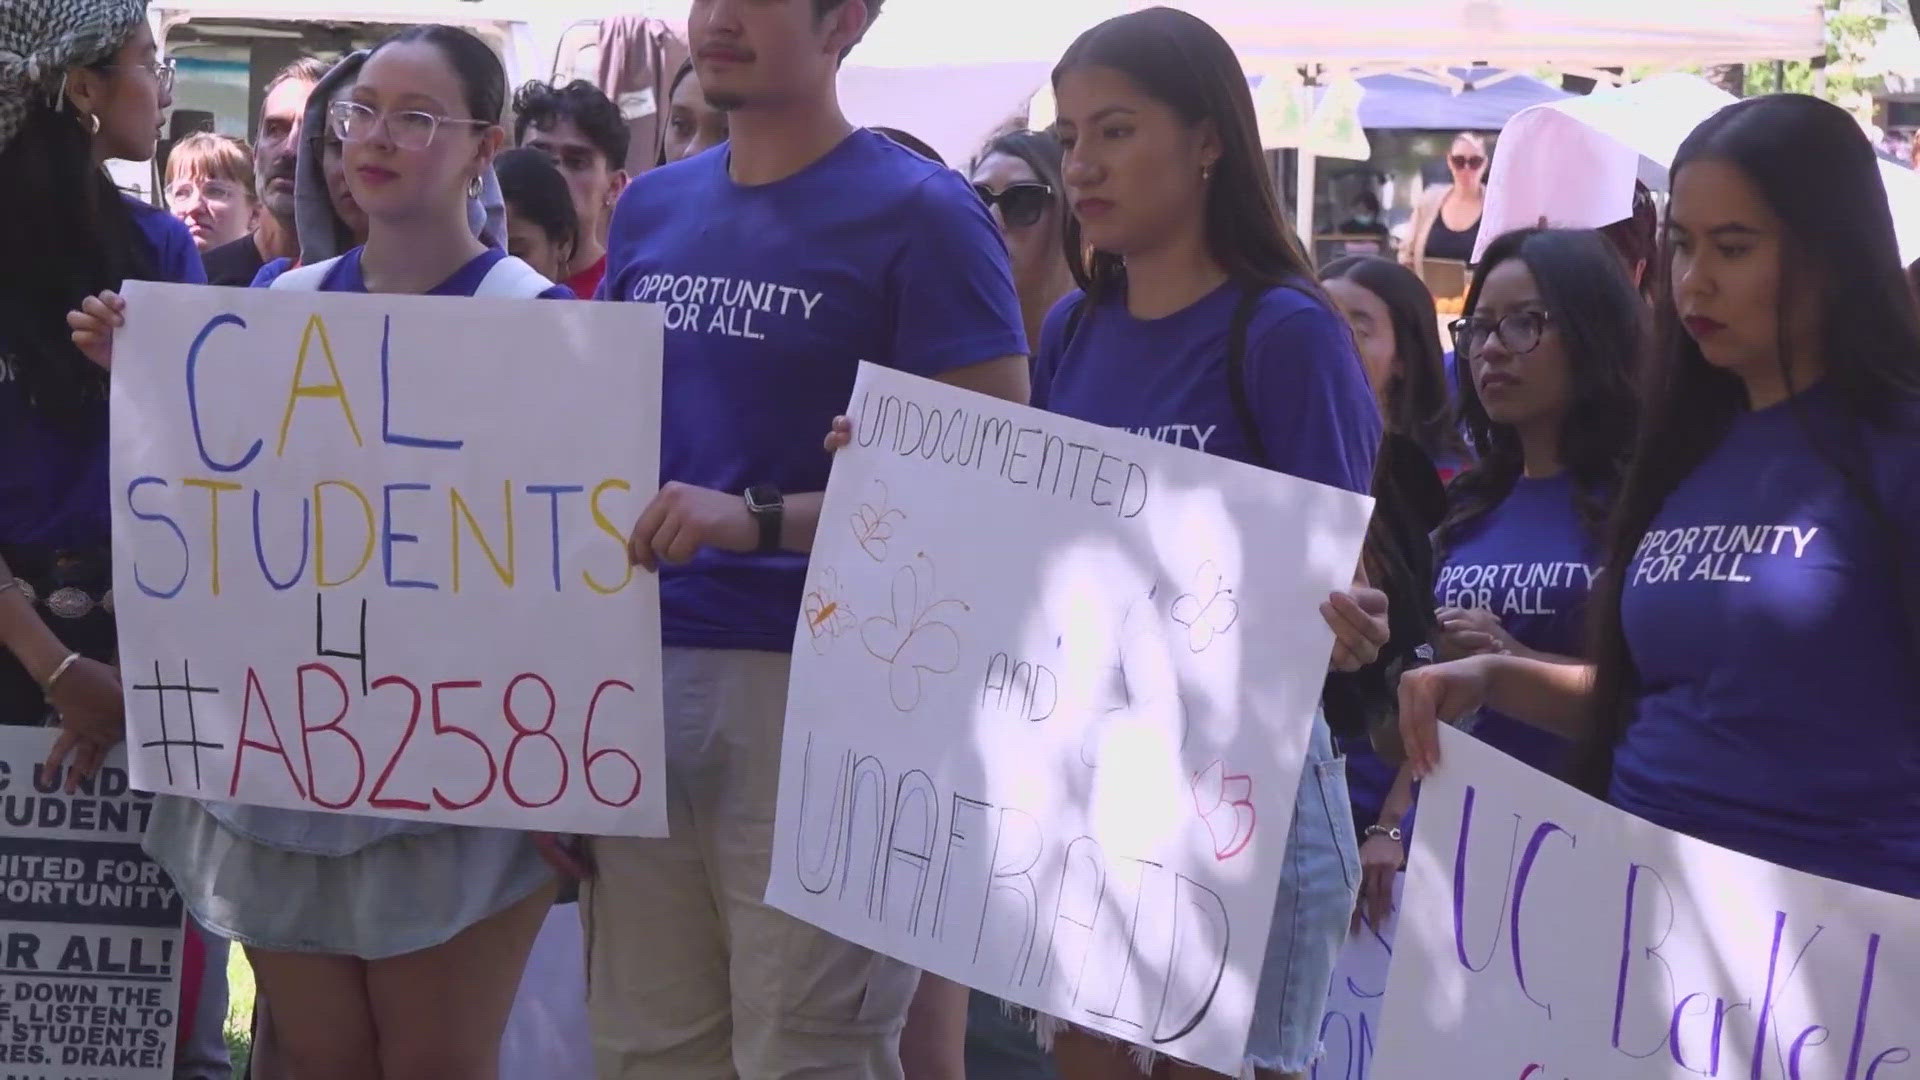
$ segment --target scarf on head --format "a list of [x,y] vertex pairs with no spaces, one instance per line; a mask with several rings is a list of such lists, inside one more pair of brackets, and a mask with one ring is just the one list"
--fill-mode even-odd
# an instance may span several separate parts
[[107,60],[132,34],[146,14],[147,0],[7,0],[0,4],[0,151],[4,151],[23,125],[36,93],[52,107],[58,107],[66,70]]

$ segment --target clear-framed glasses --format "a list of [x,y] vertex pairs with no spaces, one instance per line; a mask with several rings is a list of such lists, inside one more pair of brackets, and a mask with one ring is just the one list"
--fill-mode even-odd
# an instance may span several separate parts
[[179,180],[167,188],[166,197],[171,206],[183,206],[190,203],[197,194],[207,202],[236,202],[245,198],[245,189],[235,182],[213,178]]
[[332,104],[329,109],[330,125],[335,135],[343,142],[360,142],[370,138],[380,123],[384,121],[388,135],[396,147],[409,150],[421,150],[431,145],[440,125],[449,124],[482,128],[491,126],[489,121],[446,117],[416,110],[403,110],[381,113],[358,102],[340,101]]
[[1551,318],[1546,312],[1525,310],[1512,312],[1497,320],[1466,318],[1455,320],[1449,327],[1453,337],[1456,356],[1462,359],[1471,358],[1486,342],[1490,335],[1496,335],[1508,351],[1516,355],[1526,354],[1538,347]]
[[157,86],[162,93],[170,92],[174,85],[176,76],[175,63],[172,59],[162,59],[150,64],[128,64],[106,65],[109,70],[144,70],[154,77]]

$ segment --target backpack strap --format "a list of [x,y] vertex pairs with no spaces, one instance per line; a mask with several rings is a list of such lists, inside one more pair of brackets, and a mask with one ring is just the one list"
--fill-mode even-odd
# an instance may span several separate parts
[[291,269],[283,273],[267,286],[272,289],[283,289],[297,291],[319,291],[326,277],[340,260],[341,257],[335,257],[320,262]]
[[536,299],[554,284],[521,259],[508,255],[496,262],[472,294],[474,298]]
[[1227,364],[1230,397],[1235,411],[1246,435],[1253,459],[1265,467],[1271,467],[1256,415],[1247,392],[1245,356],[1249,325],[1266,290],[1251,287],[1244,290],[1236,307],[1229,330]]

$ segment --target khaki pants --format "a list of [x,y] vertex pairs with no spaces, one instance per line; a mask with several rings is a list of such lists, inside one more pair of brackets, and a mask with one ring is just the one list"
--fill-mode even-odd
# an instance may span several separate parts
[[580,904],[588,951],[588,990],[598,1080],[800,1080],[899,1080],[898,1040],[918,977],[917,971],[816,929],[765,905],[789,665],[784,654],[669,648],[664,657],[670,839],[596,838],[591,843],[597,876],[583,888]]

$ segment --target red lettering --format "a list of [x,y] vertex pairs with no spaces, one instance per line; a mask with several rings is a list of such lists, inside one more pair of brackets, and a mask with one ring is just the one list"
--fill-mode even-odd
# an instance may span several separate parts
[[[569,768],[564,748],[551,731],[557,712],[557,698],[550,684],[537,675],[528,673],[517,676],[509,683],[502,700],[503,713],[515,734],[508,746],[503,776],[505,789],[513,802],[524,808],[541,808],[557,802],[565,792],[569,776]],[[514,782],[516,756],[523,742],[531,738],[543,739],[553,747],[560,766],[559,781],[552,796],[541,802],[529,801],[521,796]],[[515,689],[528,680],[536,682],[546,695],[546,714],[543,724],[536,728],[524,726],[513,705]]]
[[486,742],[470,730],[447,722],[443,719],[441,697],[442,690],[477,689],[483,685],[478,681],[451,681],[434,683],[431,689],[433,727],[436,735],[455,734],[475,745],[486,759],[488,778],[477,796],[463,802],[452,802],[436,785],[431,791],[437,803],[445,810],[465,810],[477,805],[490,795],[498,779],[499,768]]
[[376,808],[413,810],[423,812],[430,809],[430,805],[422,801],[400,798],[387,798],[382,795],[384,789],[415,732],[422,711],[423,697],[418,687],[410,681],[400,676],[386,676],[372,683],[371,689],[379,689],[388,685],[396,685],[405,688],[411,695],[412,702],[407,723],[397,747],[376,782],[369,797],[369,805]]
[[[330,666],[320,663],[310,663],[299,667],[296,672],[297,701],[300,718],[303,750],[306,760],[309,796],[316,804],[329,809],[339,810],[349,807],[358,799],[364,785],[366,769],[365,756],[357,739],[342,726],[350,708],[350,697],[344,680]],[[310,735],[319,732],[332,732],[345,740],[356,759],[355,779],[351,793],[342,801],[330,802],[321,797],[315,780]],[[340,694],[339,712],[325,724],[313,726],[308,723],[307,697],[305,691],[306,676],[311,672],[319,672],[332,680]]]
[[[618,687],[633,694],[635,687],[621,680],[606,680],[597,687],[591,698],[582,735],[582,748],[584,763],[584,772],[590,792],[595,799],[605,805],[624,808],[634,802],[642,789],[643,777],[641,768],[637,761],[625,751],[611,747],[595,751],[590,750],[593,725],[602,694],[611,688]],[[594,778],[594,767],[609,755],[624,761],[633,774],[631,790],[623,798],[616,800],[604,796]]]
[[[242,724],[229,791],[230,798],[237,795],[238,781],[242,771],[245,753],[249,748],[264,751],[280,757],[297,792],[303,800],[307,798],[307,794],[278,734],[268,701],[255,670],[250,666],[247,671],[243,702]],[[251,705],[257,696],[260,702],[267,726],[275,739],[272,745],[248,739],[247,735],[251,714]]]

